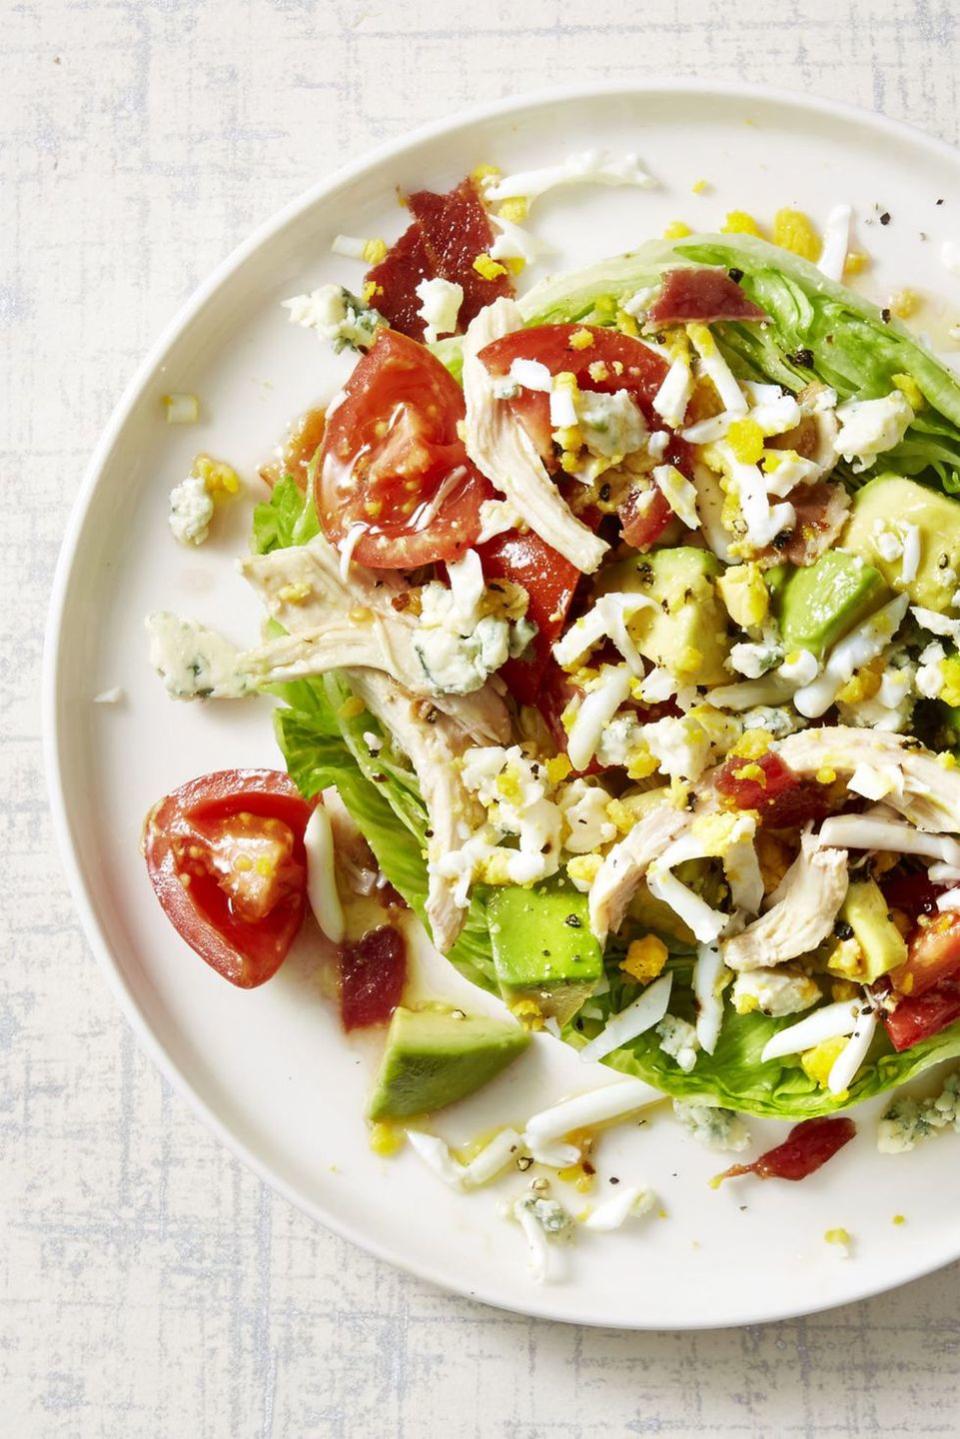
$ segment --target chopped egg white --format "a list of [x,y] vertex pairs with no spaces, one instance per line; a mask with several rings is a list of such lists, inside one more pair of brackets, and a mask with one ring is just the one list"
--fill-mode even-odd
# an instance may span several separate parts
[[740,385],[723,356],[713,334],[707,326],[700,324],[687,324],[686,330],[698,355],[700,373],[710,380],[717,392],[725,412],[737,416],[745,415],[748,410],[748,402]]
[[509,379],[523,388],[538,392],[551,393],[553,386],[553,377],[548,367],[540,361],[521,358],[515,358],[509,368]]
[[625,1008],[611,1018],[602,1030],[578,1052],[582,1062],[598,1061],[655,1026],[666,1013],[672,987],[673,976],[668,972],[655,980],[635,999]]
[[867,1009],[859,1014],[856,1025],[847,1043],[841,1051],[830,1070],[827,1086],[830,1092],[835,1095],[843,1093],[849,1088],[867,1055],[877,1027],[877,1016],[875,1011]]
[[324,806],[321,802],[315,806],[304,832],[304,846],[307,863],[307,893],[312,911],[322,932],[335,944],[341,943],[345,934],[345,922],[336,882],[334,838],[330,818]]
[[852,216],[852,208],[847,204],[836,204],[829,212],[824,227],[824,240],[818,267],[826,277],[837,282],[842,281],[849,245],[850,227]]
[[778,1031],[767,1042],[761,1054],[761,1062],[800,1053],[826,1040],[851,1035],[855,1030],[862,1005],[859,1001],[843,1001],[830,1004],[816,1010],[806,1018],[793,1025]]
[[673,512],[687,528],[695,530],[699,527],[699,519],[697,509],[697,492],[693,484],[674,465],[657,465],[652,472],[652,477]]
[[536,1158],[538,1147],[549,1145],[578,1130],[624,1117],[663,1099],[661,1091],[639,1079],[628,1079],[606,1085],[566,1100],[532,1116],[527,1120],[524,1133],[525,1141]]
[[640,162],[636,154],[615,155],[604,149],[592,149],[572,154],[558,164],[506,176],[486,188],[487,201],[499,202],[511,198],[524,198],[531,202],[549,191],[565,185],[591,183],[612,186],[635,186],[648,189],[656,183]]
[[488,252],[493,260],[517,259],[529,264],[554,253],[553,247],[522,226],[495,213],[490,213],[489,219],[498,232]]
[[671,428],[677,429],[682,426],[687,409],[695,387],[695,379],[689,364],[683,359],[678,357],[671,364],[652,402],[653,408]]
[[700,944],[697,950],[697,957],[693,974],[693,986],[697,1009],[696,1032],[701,1048],[709,1054],[713,1054],[721,1031],[723,1015],[722,981],[730,975],[722,961],[719,947],[714,944]]
[[824,821],[819,834],[820,846],[917,854],[960,868],[960,842],[948,836],[919,830],[905,820],[853,814],[833,816]]
[[120,687],[113,687],[97,694],[94,698],[93,702],[97,704],[110,706],[122,703],[126,696],[124,689]]
[[407,1141],[413,1151],[430,1170],[445,1183],[454,1188],[460,1188],[462,1184],[462,1167],[453,1158],[446,1143],[438,1137],[418,1130],[408,1129],[406,1133]]
[[783,970],[761,969],[739,972],[734,981],[731,996],[735,1007],[746,1001],[755,1001],[755,1007],[765,1014],[778,1018],[809,1009],[821,999],[821,991],[815,980],[806,975]]
[[619,1185],[614,1195],[595,1207],[583,1222],[583,1227],[595,1232],[610,1232],[620,1229],[628,1219],[641,1217],[651,1212],[656,1201],[653,1193],[644,1186]]
[[880,655],[894,637],[905,615],[909,598],[904,594],[889,602],[834,646],[821,676],[797,691],[792,700],[796,708],[806,718],[818,718],[835,702],[838,692],[856,671]]
[[605,665],[599,678],[581,701],[568,734],[567,750],[571,763],[576,770],[585,770],[595,754],[603,731],[629,695],[632,676],[628,665],[615,667]]

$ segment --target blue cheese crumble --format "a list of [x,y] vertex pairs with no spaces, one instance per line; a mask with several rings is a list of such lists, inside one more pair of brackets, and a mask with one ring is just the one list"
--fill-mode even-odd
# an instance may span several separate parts
[[939,1095],[923,1099],[902,1096],[895,1099],[878,1124],[877,1145],[880,1153],[902,1153],[913,1149],[923,1139],[937,1131],[951,1127],[960,1133],[960,1070],[948,1077]]
[[702,1100],[674,1098],[673,1103],[674,1112],[677,1118],[697,1141],[717,1151],[741,1152],[750,1145],[750,1134],[743,1120],[735,1111],[711,1104]]
[[171,490],[168,522],[175,538],[180,544],[198,546],[206,541],[214,512],[214,501],[207,488],[204,479],[195,475],[190,475]]

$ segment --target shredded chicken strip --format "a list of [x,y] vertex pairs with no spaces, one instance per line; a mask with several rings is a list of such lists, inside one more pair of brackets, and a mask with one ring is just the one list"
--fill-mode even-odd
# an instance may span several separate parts
[[[482,821],[483,815],[461,781],[459,760],[471,739],[450,717],[436,716],[429,722],[424,713],[430,708],[383,673],[365,668],[346,672],[351,688],[381,723],[396,745],[406,754],[417,775],[431,826],[430,856],[460,848],[469,831]],[[454,882],[436,875],[430,865],[426,911],[435,945],[444,954],[450,949],[462,927],[465,912],[454,902]]]
[[679,810],[665,800],[638,821],[625,837],[608,852],[595,877],[589,893],[589,909],[591,928],[601,943],[611,930],[615,931],[619,928],[629,903],[650,865],[692,822],[693,816],[689,811]]
[[437,693],[413,647],[418,625],[414,616],[395,609],[390,601],[405,588],[393,575],[354,567],[346,580],[341,574],[338,551],[321,535],[306,544],[240,560],[240,571],[260,596],[271,616],[289,632],[241,655],[242,669],[260,683],[279,682],[344,668],[364,668],[385,673],[411,694],[430,699],[435,707],[450,715],[475,741],[502,743],[510,736],[509,716],[503,698],[490,682],[468,695]]
[[801,851],[772,897],[775,902],[764,915],[737,935],[720,943],[724,964],[737,971],[753,970],[772,967],[811,951],[829,935],[848,888],[847,855],[845,851],[832,848],[819,849],[817,836],[805,835],[801,843]]
[[473,463],[515,507],[532,530],[580,570],[589,574],[596,570],[609,547],[574,516],[548,474],[529,437],[506,403],[495,395],[495,379],[477,356],[486,345],[522,327],[522,314],[514,301],[502,297],[480,311],[468,328],[463,341],[463,385],[466,408],[466,449]]
[[862,765],[885,771],[892,770],[902,778],[902,784],[884,795],[884,803],[899,812],[917,828],[924,831],[960,833],[960,770],[945,768],[934,754],[900,734],[846,726],[801,730],[783,739],[778,746],[779,756],[799,775],[813,775],[825,768],[849,775]]

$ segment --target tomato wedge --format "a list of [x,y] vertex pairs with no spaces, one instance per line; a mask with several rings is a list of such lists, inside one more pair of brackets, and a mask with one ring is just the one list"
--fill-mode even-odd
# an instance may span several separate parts
[[[667,365],[659,355],[637,339],[600,327],[569,324],[552,324],[516,331],[493,342],[480,352],[480,358],[493,375],[506,375],[515,359],[534,360],[546,366],[551,373],[569,372],[575,374],[580,389],[606,393],[628,390],[654,428],[663,428],[663,424],[652,408],[652,402],[667,372]],[[522,389],[509,403],[549,468],[553,463],[552,427],[549,416],[549,396],[544,392]],[[571,336],[586,332],[592,336],[592,344],[582,349],[570,346]]]
[[915,930],[909,941],[907,961],[889,974],[893,986],[901,995],[918,998],[933,988],[943,979],[953,975],[960,969],[960,914],[954,911],[940,914]]
[[383,329],[369,352],[358,363],[344,389],[344,397],[329,414],[315,482],[316,511],[328,539],[338,544],[356,523],[367,527],[352,552],[359,564],[378,569],[413,568],[439,560],[454,560],[475,541],[480,529],[479,504],[492,493],[488,483],[470,463],[456,426],[464,417],[463,393],[442,364],[417,342],[395,332]]
[[507,661],[500,671],[510,691],[521,704],[537,704],[543,674],[551,661],[551,646],[562,632],[574,593],[580,578],[580,571],[532,531],[509,531],[486,542],[477,548],[486,582],[497,579],[510,580],[526,588],[529,598],[527,616],[539,627],[524,657]]
[[162,908],[182,938],[222,976],[241,988],[254,988],[272,977],[285,958],[301,924],[305,908],[306,864],[303,836],[312,808],[301,796],[286,774],[269,770],[242,769],[211,773],[180,786],[152,809],[145,823],[143,847],[149,876]]
[[949,977],[940,980],[934,987],[918,997],[912,995],[901,998],[894,1009],[882,1016],[888,1036],[895,1050],[901,1052],[937,1034],[960,1018],[960,978]]

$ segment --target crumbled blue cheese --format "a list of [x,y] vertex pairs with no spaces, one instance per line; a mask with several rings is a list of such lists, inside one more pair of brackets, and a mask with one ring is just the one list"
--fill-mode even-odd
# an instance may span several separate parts
[[903,438],[914,417],[914,411],[905,397],[898,389],[879,399],[846,401],[836,411],[840,427],[835,443],[837,453],[852,466],[855,473],[859,473],[871,467],[880,455],[897,445]]
[[802,727],[803,722],[790,708],[780,706],[758,705],[745,712],[742,716],[744,730],[758,728],[767,730],[773,738],[781,738],[794,732]]
[[732,646],[724,667],[751,679],[756,679],[782,663],[784,656],[783,646],[777,640],[755,642],[741,642]]
[[373,343],[378,327],[384,323],[383,316],[341,285],[326,284],[308,293],[301,294],[283,302],[283,306],[288,310],[290,322],[299,326],[315,330],[321,338],[331,341],[336,352],[344,348],[367,349]]
[[229,699],[242,697],[257,690],[254,681],[238,668],[239,650],[220,634],[201,625],[186,621],[169,612],[150,613],[145,622],[149,640],[149,658],[172,697],[186,700],[200,698]]
[[525,618],[513,624],[501,616],[478,614],[485,590],[479,558],[470,550],[458,564],[450,567],[451,586],[433,580],[421,590],[421,613],[412,644],[427,680],[438,693],[465,694],[475,691],[510,657],[521,654],[536,632],[536,626]]
[[878,1149],[884,1153],[899,1153],[913,1149],[919,1141],[934,1132],[950,1127],[960,1133],[960,1071],[949,1075],[940,1093],[933,1097],[920,1099],[904,1096],[896,1098],[886,1111],[878,1126],[877,1141]]
[[656,1027],[656,1031],[660,1038],[660,1047],[663,1052],[674,1059],[683,1072],[691,1072],[696,1063],[699,1045],[694,1026],[683,1019],[667,1014]]
[[214,512],[214,502],[202,478],[191,474],[170,492],[168,520],[172,534],[181,544],[198,546],[206,541]]
[[622,390],[609,394],[591,391],[580,391],[576,407],[576,421],[579,425],[587,448],[593,454],[608,458],[623,457],[642,449],[648,436],[645,417],[627,390]]
[[750,1134],[742,1118],[735,1111],[697,1099],[674,1098],[673,1103],[674,1114],[696,1140],[717,1151],[742,1152],[750,1145]]

